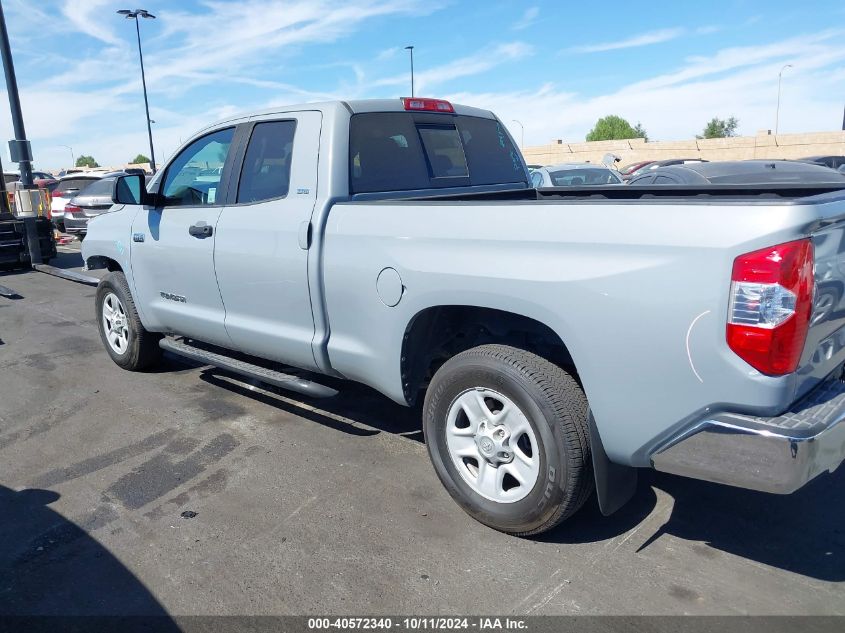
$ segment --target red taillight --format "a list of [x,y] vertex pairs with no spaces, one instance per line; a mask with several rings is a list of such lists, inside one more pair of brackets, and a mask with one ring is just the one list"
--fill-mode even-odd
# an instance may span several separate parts
[[448,113],[454,113],[454,107],[447,101],[438,99],[426,98],[404,97],[402,99],[405,111],[424,111]]
[[71,204],[69,203],[65,205],[64,212],[72,214],[76,213],[80,213],[82,212],[82,208],[77,205]]
[[777,245],[739,256],[734,260],[727,329],[727,341],[730,348],[753,367],[762,373],[775,376],[791,373],[797,369],[804,346],[812,309],[814,282],[814,252],[812,242],[807,239]]
[[65,197],[64,193],[59,191],[55,191],[51,194],[53,198],[61,198]]

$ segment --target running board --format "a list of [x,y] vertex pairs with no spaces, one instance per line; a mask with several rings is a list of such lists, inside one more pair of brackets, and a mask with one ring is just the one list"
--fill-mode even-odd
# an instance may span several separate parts
[[76,282],[92,286],[97,286],[101,280],[98,278],[67,270],[62,269],[46,264],[33,264],[32,268],[38,271]]
[[317,398],[323,398],[336,396],[338,391],[329,387],[295,376],[270,369],[190,345],[181,340],[162,338],[159,344],[162,349],[190,359],[285,389],[293,391]]
[[0,285],[0,295],[9,298],[13,298],[19,296],[18,293],[14,290],[5,286]]

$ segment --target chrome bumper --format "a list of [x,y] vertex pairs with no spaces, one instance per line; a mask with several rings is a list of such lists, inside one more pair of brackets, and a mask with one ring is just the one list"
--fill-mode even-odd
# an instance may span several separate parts
[[835,470],[845,458],[845,383],[837,379],[826,383],[798,402],[783,415],[771,418],[726,413],[715,415],[697,424],[653,453],[651,459],[655,470],[749,489],[781,494],[792,493],[823,472]]

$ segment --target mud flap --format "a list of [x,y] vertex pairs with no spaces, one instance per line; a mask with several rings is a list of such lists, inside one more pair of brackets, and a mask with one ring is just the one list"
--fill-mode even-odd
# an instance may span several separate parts
[[638,478],[638,469],[633,467],[621,465],[611,462],[605,451],[592,414],[590,411],[589,422],[592,456],[598,503],[603,516],[608,516],[614,513],[627,503],[633,496],[636,490]]

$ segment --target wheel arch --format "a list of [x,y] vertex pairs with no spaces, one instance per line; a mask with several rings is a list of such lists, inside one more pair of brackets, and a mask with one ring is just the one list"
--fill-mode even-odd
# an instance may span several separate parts
[[[486,343],[502,343],[532,352],[571,372],[574,378],[581,383],[578,367],[568,346],[555,329],[538,319],[513,311],[473,305],[439,305],[425,308],[417,312],[407,325],[402,340],[400,363],[403,392],[408,403],[413,405],[439,367],[455,354]],[[590,413],[590,442],[592,446],[592,462],[599,505],[605,515],[611,514],[624,505],[635,493],[637,482],[637,469],[613,463],[605,452],[598,424]]]
[[550,326],[535,318],[514,311],[482,306],[453,304],[430,306],[418,311],[410,320],[405,328],[401,348],[400,363],[403,391],[408,404],[413,404],[436,370],[452,356],[473,347],[488,343],[508,344],[534,353],[563,367],[573,370],[577,376],[577,368],[568,347],[557,332]]
[[125,272],[121,264],[116,260],[106,256],[100,255],[94,255],[88,257],[85,262],[87,270],[94,270],[105,269],[111,272],[117,272],[115,271]]

